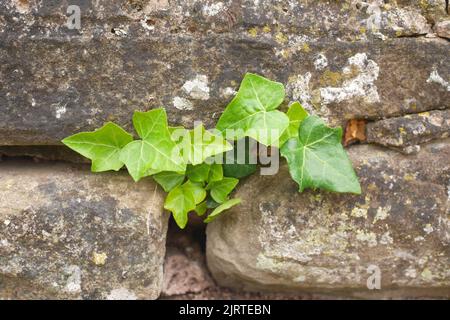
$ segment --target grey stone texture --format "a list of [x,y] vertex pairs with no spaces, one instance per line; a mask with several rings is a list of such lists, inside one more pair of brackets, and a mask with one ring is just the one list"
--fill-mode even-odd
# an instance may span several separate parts
[[151,182],[135,183],[126,174],[91,174],[88,167],[52,163],[36,164],[30,162],[4,161],[0,166],[0,299],[156,299],[162,289],[165,244],[168,216],[162,209],[163,195],[161,191],[154,192],[156,185]]
[[[450,278],[449,259],[450,223],[449,219],[450,165],[450,146],[449,139],[425,145],[416,155],[403,155],[395,151],[365,145],[353,146],[348,150],[361,182],[363,191],[361,195],[350,195],[313,191],[297,192],[298,186],[290,179],[286,164],[282,166],[279,173],[274,176],[253,176],[241,184],[234,197],[242,198],[242,203],[209,225],[207,229],[207,251],[208,265],[214,277],[221,285],[248,290],[269,290],[293,292],[311,291],[333,293],[340,296],[365,298],[414,297],[449,297]],[[381,290],[368,290],[367,282],[373,271],[377,267],[381,277]]]

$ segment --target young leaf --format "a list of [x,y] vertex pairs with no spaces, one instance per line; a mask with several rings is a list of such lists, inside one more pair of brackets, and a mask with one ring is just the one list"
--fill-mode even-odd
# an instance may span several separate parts
[[257,169],[256,160],[257,162],[257,154],[256,141],[249,139],[251,138],[246,137],[244,143],[245,141],[245,148],[244,152],[243,159],[239,159],[238,152],[242,152],[237,147],[241,141],[235,142],[235,148],[224,155],[225,159],[223,166],[223,172],[224,176],[237,178],[239,179],[250,175],[254,173]]
[[235,205],[239,204],[241,201],[241,199],[237,198],[233,199],[228,200],[213,210],[213,211],[204,221],[205,223],[209,223],[215,219],[224,211],[228,209],[229,209]]
[[138,134],[142,139],[130,143],[121,150],[120,156],[120,160],[125,163],[130,174],[136,182],[146,175],[147,170],[172,171],[181,172],[185,171],[185,166],[179,154],[179,150],[176,144],[172,141],[167,123],[167,116],[163,107],[146,112],[135,112],[133,116],[133,124]]
[[196,182],[206,182],[208,179],[211,166],[209,164],[203,163],[198,165],[192,166],[194,165],[188,165],[187,167],[186,174],[191,181]]
[[163,171],[160,170],[152,169],[151,168],[147,170],[146,171],[143,176],[144,177],[155,175]]
[[213,163],[215,164],[211,164],[210,169],[208,181],[209,182],[219,181],[223,179],[223,168],[221,164],[219,164]]
[[120,156],[120,160],[124,162],[127,168],[129,173],[134,181],[138,181],[145,176],[147,176],[152,173],[159,170],[149,168],[149,164],[154,156],[154,149],[143,141],[142,140],[138,140],[130,143],[125,147],[121,151]]
[[291,138],[297,136],[300,124],[308,115],[307,111],[305,111],[299,102],[294,102],[289,108],[287,114],[289,121],[289,127],[285,130],[280,138],[280,146],[284,145],[285,142]]
[[118,171],[124,164],[119,158],[121,149],[133,140],[132,136],[121,128],[121,127],[111,122],[108,122],[102,127],[92,132],[82,132],[68,137],[62,140],[62,143],[92,161],[91,171],[98,172],[112,170]]
[[361,189],[358,180],[346,153],[341,144],[342,132],[342,128],[329,128],[318,116],[308,116],[302,123],[299,129],[299,136],[289,139],[281,149],[282,156],[286,158],[289,166],[289,170],[292,177],[299,185],[299,191],[301,192],[307,188],[319,188],[330,191],[341,192],[347,192],[361,194]]
[[164,206],[165,209],[171,211],[176,222],[178,226],[182,229],[184,229],[188,221],[188,213],[196,208],[195,198],[193,193],[190,188],[185,188],[181,185],[176,187],[170,191],[166,198]]
[[183,188],[191,192],[194,196],[195,204],[198,204],[202,202],[206,197],[206,191],[203,187],[201,183],[193,182],[188,180],[187,182],[182,185]]
[[219,181],[213,182],[212,182],[207,186],[207,190],[210,190],[210,194],[211,196],[216,202],[221,203],[228,199],[227,198],[230,192],[235,188],[239,181],[238,179],[227,177],[226,177]]
[[216,127],[224,134],[230,129],[236,130],[234,138],[239,140],[245,136],[249,136],[266,145],[278,146],[278,140],[282,133],[289,126],[289,119],[285,114],[277,110],[278,106],[283,102],[285,94],[284,86],[280,83],[271,81],[265,78],[255,74],[247,73],[244,78],[237,94],[226,108],[219,120]]
[[184,180],[185,176],[184,174],[180,174],[175,172],[171,172],[165,171],[166,172],[161,172],[154,175],[153,178],[159,185],[161,185],[165,192],[169,192],[174,188],[182,184]]
[[[191,130],[185,130],[178,145],[182,153],[183,159],[185,162],[194,165],[202,164],[206,159],[215,155],[220,154],[232,149],[232,146],[224,139],[221,136],[215,135],[205,129],[202,124]],[[175,130],[175,135],[180,134]],[[184,131],[180,131],[181,134]]]
[[196,209],[195,207],[195,211],[199,217],[200,216],[201,216],[205,214],[208,208],[207,207],[207,202],[205,201],[197,205]]

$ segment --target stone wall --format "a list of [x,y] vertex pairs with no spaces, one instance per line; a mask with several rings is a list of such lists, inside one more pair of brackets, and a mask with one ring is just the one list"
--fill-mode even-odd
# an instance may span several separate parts
[[[310,113],[321,115],[331,125],[347,126],[349,120],[364,120],[366,140],[347,148],[363,185],[362,196],[338,195],[309,191],[298,195],[283,164],[277,178],[256,176],[242,182],[237,193],[245,202],[207,227],[207,256],[210,273],[217,284],[239,290],[300,293],[309,292],[355,297],[449,297],[450,279],[449,261],[450,143],[450,21],[446,0],[400,0],[394,1],[250,0],[127,0],[71,1],[0,0],[0,153],[9,159],[0,165],[0,298],[157,298],[163,288],[163,266],[168,215],[161,208],[162,194],[153,195],[154,185],[151,181],[135,184],[123,174],[91,174],[84,160],[60,145],[61,138],[82,130],[93,130],[110,119],[131,130],[131,112],[165,106],[172,123],[191,127],[197,119],[212,127],[237,89],[244,72],[254,72],[287,84],[286,104],[298,99]],[[374,265],[382,272],[381,290],[367,290],[368,266]],[[68,5],[80,6],[81,29],[68,29]],[[167,274],[165,294],[179,294],[204,289],[167,289]],[[49,161],[38,164],[17,159],[22,156]],[[185,259],[170,253],[169,265]]]

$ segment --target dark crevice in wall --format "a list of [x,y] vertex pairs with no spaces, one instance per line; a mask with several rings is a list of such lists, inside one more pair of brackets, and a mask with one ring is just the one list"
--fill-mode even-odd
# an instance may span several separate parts
[[404,35],[399,35],[394,38],[394,39],[397,38],[423,38],[427,36],[427,33],[423,33],[421,34]]

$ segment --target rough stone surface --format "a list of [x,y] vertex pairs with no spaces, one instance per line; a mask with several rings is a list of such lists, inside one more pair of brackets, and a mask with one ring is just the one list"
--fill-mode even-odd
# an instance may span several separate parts
[[367,143],[374,143],[390,147],[399,148],[406,151],[415,149],[419,151],[419,148],[410,148],[417,146],[431,140],[448,137],[450,134],[450,110],[445,110],[441,111],[433,111],[391,118],[384,120],[374,122],[367,125]]
[[391,2],[375,1],[370,5],[362,1],[280,1],[270,0],[252,1],[234,0],[218,2],[204,1],[134,1],[81,1],[81,30],[68,30],[66,4],[58,2],[36,2],[15,0],[0,2],[0,145],[55,145],[66,136],[82,130],[91,130],[112,119],[131,131],[131,115],[134,110],[146,110],[164,105],[172,123],[192,126],[195,120],[203,120],[208,127],[213,126],[225,106],[231,98],[245,72],[255,72],[287,84],[287,101],[300,100],[309,111],[324,116],[331,124],[342,124],[348,119],[356,118],[377,119],[424,111],[448,108],[450,99],[448,84],[450,77],[448,40],[424,36],[431,32],[431,25],[446,16],[445,6],[438,1],[410,0]]
[[[363,191],[361,195],[343,195],[309,191],[298,194],[296,184],[290,179],[286,166],[282,166],[279,173],[274,176],[252,176],[240,186],[235,196],[243,199],[243,203],[210,224],[207,229],[207,253],[208,265],[214,277],[220,285],[247,290],[272,290],[325,292],[352,297],[449,297],[450,287],[449,253],[450,235],[449,207],[450,199],[450,141],[446,139],[439,142],[424,145],[418,154],[405,156],[395,151],[368,145],[358,145],[350,148],[349,153],[360,179]],[[366,285],[370,274],[367,270],[370,266],[380,269],[381,275],[381,290],[369,290]]]
[[435,24],[434,29],[434,30],[438,36],[445,38],[450,39],[450,20],[445,20],[447,21],[441,21]]
[[162,211],[163,194],[158,192],[152,197],[155,186],[152,182],[134,183],[126,174],[91,174],[87,166],[74,166],[62,164],[34,164],[30,161],[5,161],[0,164],[0,299],[16,298],[21,299],[37,298],[106,299],[156,299],[162,288],[163,266],[168,215]]

